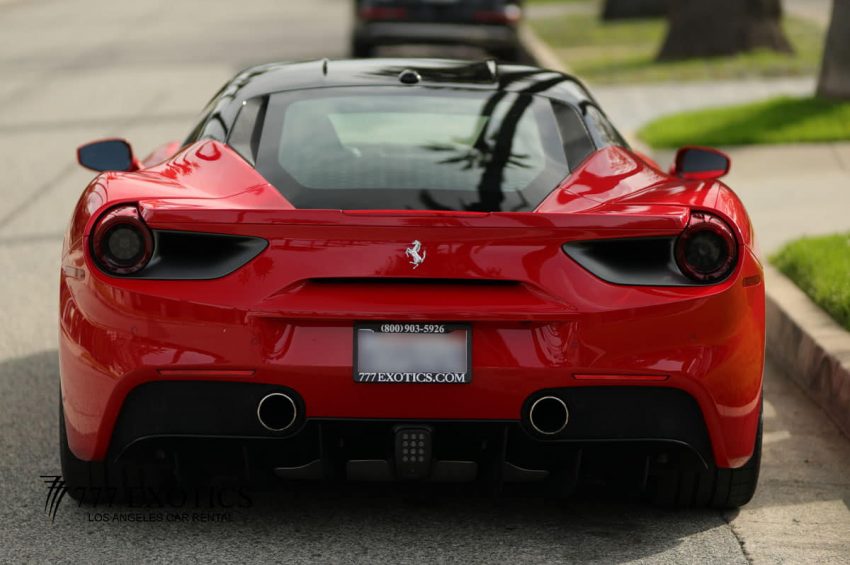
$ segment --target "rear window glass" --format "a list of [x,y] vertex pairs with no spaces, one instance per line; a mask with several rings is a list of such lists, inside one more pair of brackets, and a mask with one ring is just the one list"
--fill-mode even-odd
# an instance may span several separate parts
[[[568,154],[552,106],[547,99],[507,92],[388,87],[373,89],[356,88],[273,94],[266,113],[256,166],[296,207],[348,209],[431,209],[492,211],[533,209],[569,172]],[[571,134],[591,142],[583,128]]]

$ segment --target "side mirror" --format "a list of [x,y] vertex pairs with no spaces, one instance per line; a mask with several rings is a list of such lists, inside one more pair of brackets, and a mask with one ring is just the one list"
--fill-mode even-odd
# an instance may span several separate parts
[[133,154],[130,144],[125,139],[105,139],[80,146],[77,150],[77,157],[79,164],[86,168],[99,172],[110,171],[133,171],[138,170],[139,166]]
[[728,155],[718,150],[704,147],[682,147],[677,153],[671,174],[687,180],[709,180],[718,179],[728,174],[731,166],[731,161]]

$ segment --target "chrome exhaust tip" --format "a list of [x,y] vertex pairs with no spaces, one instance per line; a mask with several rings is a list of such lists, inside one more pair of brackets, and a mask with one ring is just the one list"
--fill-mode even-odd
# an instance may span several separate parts
[[569,419],[569,411],[565,403],[559,398],[552,396],[545,396],[536,400],[531,406],[529,410],[529,423],[534,430],[540,434],[549,436],[557,434],[564,430],[568,423]]
[[287,394],[275,392],[264,396],[259,402],[257,408],[257,418],[261,425],[268,430],[274,432],[281,432],[290,428],[296,422],[298,411],[295,401]]

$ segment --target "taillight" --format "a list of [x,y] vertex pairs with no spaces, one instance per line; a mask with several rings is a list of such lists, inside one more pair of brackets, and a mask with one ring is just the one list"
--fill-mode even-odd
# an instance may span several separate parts
[[737,259],[737,241],[733,232],[725,222],[716,216],[702,212],[693,212],[686,228],[679,236],[675,245],[675,258],[678,266],[684,275],[695,281],[703,283],[717,282],[727,277],[734,269]]
[[482,23],[497,24],[507,24],[512,25],[518,23],[522,16],[522,9],[518,6],[510,3],[501,10],[496,10],[478,11],[473,14],[473,19]]
[[102,216],[93,230],[92,247],[94,258],[102,269],[111,274],[126,275],[138,272],[146,266],[152,256],[154,244],[151,232],[142,219],[137,207],[133,205],[116,207]]
[[362,7],[359,12],[359,17],[363,20],[399,20],[407,17],[407,10],[404,8],[382,7]]

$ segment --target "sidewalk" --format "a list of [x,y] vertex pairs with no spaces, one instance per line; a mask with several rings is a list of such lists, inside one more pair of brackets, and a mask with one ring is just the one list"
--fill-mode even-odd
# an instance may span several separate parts
[[524,9],[527,19],[533,19],[555,17],[559,17],[569,15],[582,15],[598,13],[600,5],[596,2],[589,1],[585,2],[558,2],[538,4],[528,4]]
[[591,90],[618,128],[627,133],[636,132],[641,126],[664,115],[711,106],[721,106],[744,103],[777,96],[809,96],[815,91],[816,81],[814,76],[770,79],[752,79],[736,81],[716,81],[649,83],[597,86],[590,85]]
[[824,27],[828,26],[831,18],[832,0],[783,0],[783,6],[787,13],[811,20]]

